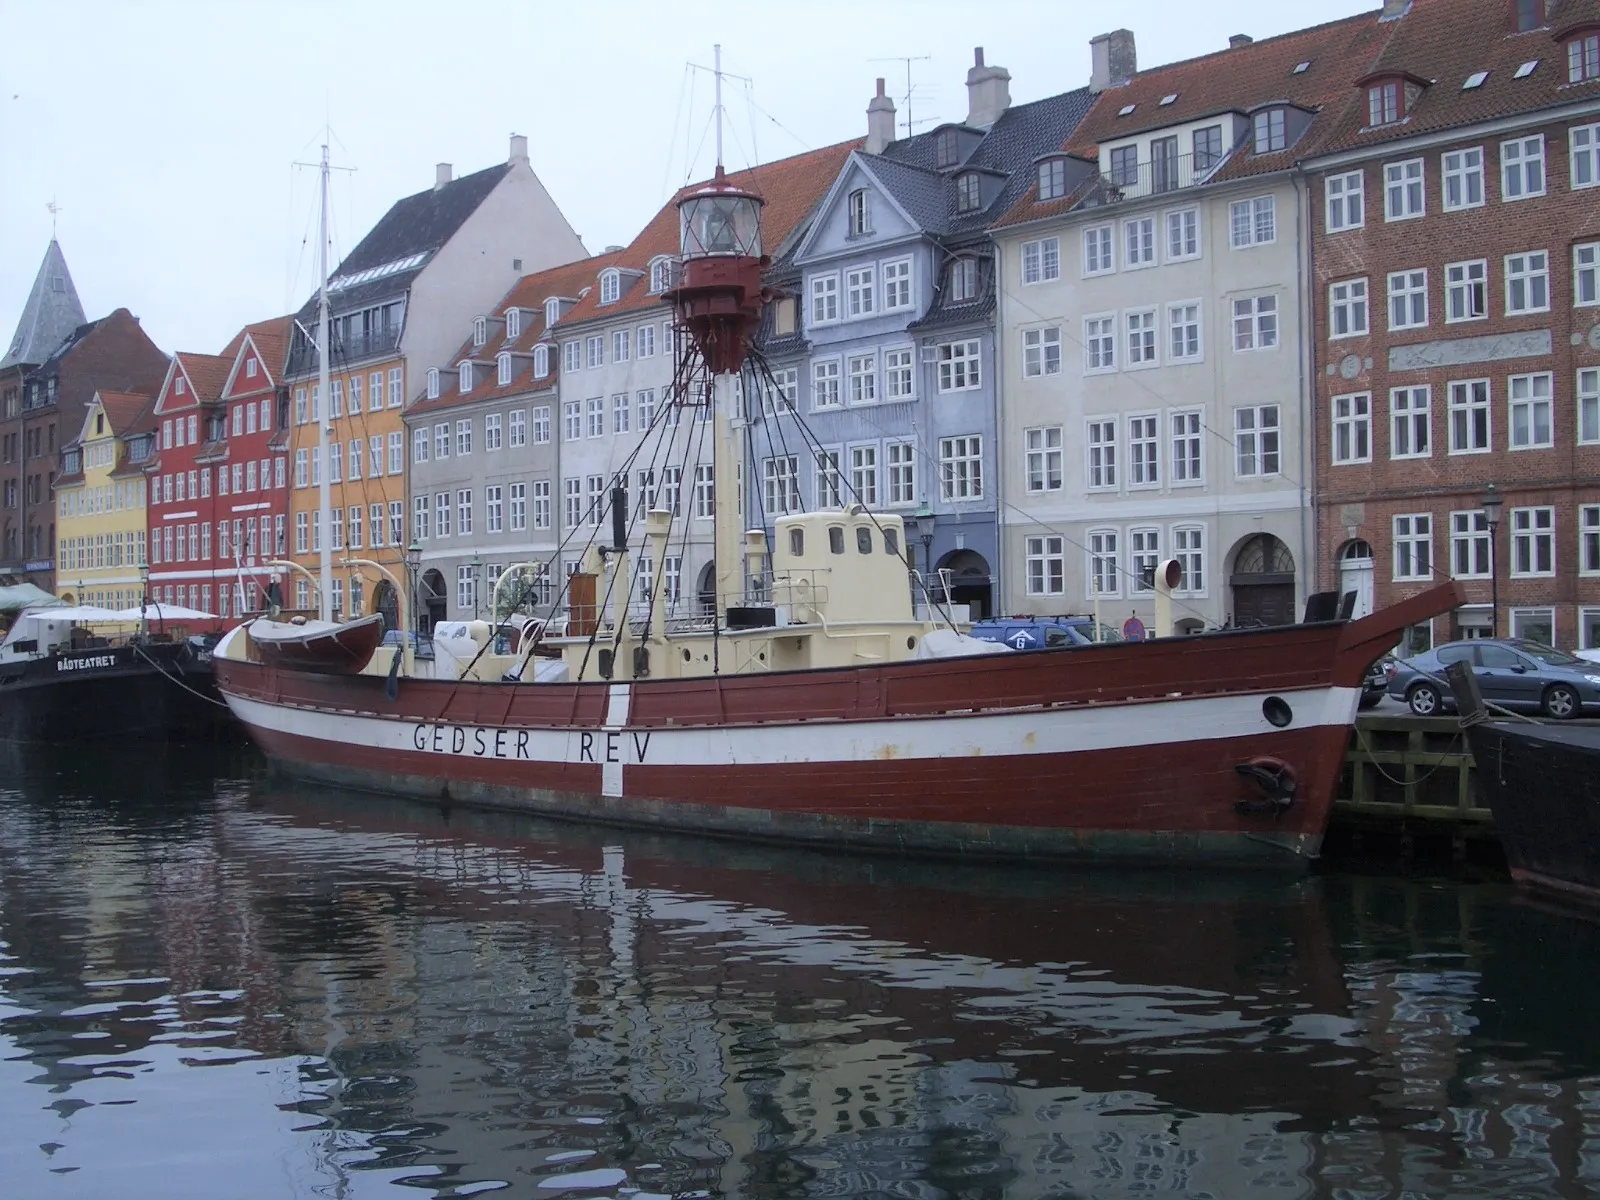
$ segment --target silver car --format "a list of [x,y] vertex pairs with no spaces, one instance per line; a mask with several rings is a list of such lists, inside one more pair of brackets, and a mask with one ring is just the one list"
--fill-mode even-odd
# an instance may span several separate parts
[[1526,639],[1473,639],[1449,643],[1396,664],[1388,685],[1389,696],[1404,701],[1415,715],[1439,716],[1449,703],[1449,691],[1443,680],[1445,666],[1458,661],[1470,663],[1485,700],[1509,709],[1540,712],[1554,719],[1567,719],[1600,709],[1600,666]]

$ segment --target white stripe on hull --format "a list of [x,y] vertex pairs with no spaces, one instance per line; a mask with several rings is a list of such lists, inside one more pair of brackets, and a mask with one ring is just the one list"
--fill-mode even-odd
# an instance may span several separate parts
[[[248,726],[339,746],[360,746],[387,752],[423,752],[458,758],[602,765],[605,796],[623,796],[625,767],[643,762],[655,766],[771,765],[1047,755],[1157,746],[1269,735],[1279,731],[1262,714],[1265,693],[1176,699],[1137,704],[853,721],[826,720],[737,726],[628,728],[629,684],[611,689],[604,726],[588,729],[516,728],[453,724],[326,712],[269,703],[228,693],[233,712]],[[1325,687],[1281,694],[1294,711],[1288,730],[1352,724],[1360,689]]]

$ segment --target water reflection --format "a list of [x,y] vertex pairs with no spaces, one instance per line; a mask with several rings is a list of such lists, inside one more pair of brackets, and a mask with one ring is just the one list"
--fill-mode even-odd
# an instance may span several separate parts
[[133,764],[46,755],[0,762],[0,991],[0,1195],[368,1196],[403,1186],[429,1195],[636,1195],[981,1197],[1568,1196],[1600,1185],[1600,1041],[1587,1015],[1600,968],[1600,926],[1525,906],[1501,886],[1336,876],[1297,881],[1201,874],[1072,874],[874,861],[545,825],[496,814],[437,813],[344,794],[292,792],[256,778],[250,758],[155,752]]

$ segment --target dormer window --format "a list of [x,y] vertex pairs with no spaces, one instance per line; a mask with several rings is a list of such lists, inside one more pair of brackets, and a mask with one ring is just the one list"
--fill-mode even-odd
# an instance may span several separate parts
[[1515,0],[1515,23],[1517,32],[1528,32],[1542,27],[1546,18],[1547,0]]
[[534,349],[533,357],[534,373],[536,378],[546,378],[549,373],[549,349],[546,344],[540,343]]
[[1287,143],[1286,134],[1286,113],[1282,107],[1274,107],[1255,113],[1253,128],[1254,132],[1254,152],[1258,154],[1272,153],[1285,149]]
[[428,399],[437,399],[440,394],[440,372],[438,368],[428,368],[426,379],[426,395]]
[[858,189],[849,193],[848,202],[850,236],[855,237],[865,236],[872,232],[869,194],[866,189]]
[[1567,42],[1569,82],[1575,83],[1600,79],[1600,31],[1590,30],[1577,34]]
[[651,294],[659,294],[665,291],[670,286],[671,278],[671,258],[664,256],[657,256],[650,261],[650,280],[649,289]]
[[186,380],[180,375],[175,379],[174,390],[175,395],[183,396],[186,392]]
[[616,303],[620,296],[620,272],[614,269],[609,269],[601,273],[600,280],[600,304],[605,305]]
[[252,379],[256,377],[258,372],[258,362],[253,358],[246,359],[246,377]]
[[1368,86],[1368,127],[1377,127],[1394,123],[1400,119],[1400,84],[1398,80],[1383,80]]
[[937,168],[944,168],[956,165],[959,160],[957,135],[955,130],[951,129],[941,130],[936,136],[935,143],[935,164]]
[[487,339],[487,319],[483,317],[475,318],[474,327],[473,340],[474,346],[480,346],[484,345]]
[[516,308],[510,308],[505,312],[506,340],[514,340],[520,336],[521,330],[520,310]]
[[501,352],[497,357],[497,384],[502,387],[507,386],[512,381],[512,355],[507,352]]
[[978,264],[976,259],[971,257],[962,257],[954,260],[949,267],[949,300],[953,302],[965,301],[975,299],[978,294]]
[[1138,146],[1120,146],[1112,149],[1109,156],[1110,176],[1112,184],[1119,187],[1132,187],[1138,183]]
[[547,299],[544,304],[545,324],[547,328],[552,327],[557,323],[560,317],[560,300],[553,297]]
[[957,177],[957,212],[973,212],[980,207],[981,199],[980,179],[976,173],[969,172]]
[[1057,158],[1038,164],[1038,199],[1043,200],[1059,199],[1065,195],[1066,189],[1065,160]]
[[473,383],[473,371],[472,364],[468,361],[462,361],[458,367],[458,388],[461,393],[471,392]]

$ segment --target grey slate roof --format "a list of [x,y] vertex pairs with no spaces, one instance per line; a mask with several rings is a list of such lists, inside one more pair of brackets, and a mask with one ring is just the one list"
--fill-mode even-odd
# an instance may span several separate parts
[[0,370],[18,364],[37,365],[49,359],[63,341],[87,321],[58,242],[52,237],[13,338],[4,357],[0,359]]
[[952,178],[942,172],[900,162],[886,156],[869,156],[862,153],[862,160],[905,211],[924,230],[935,235],[947,232],[955,201],[955,190]]

